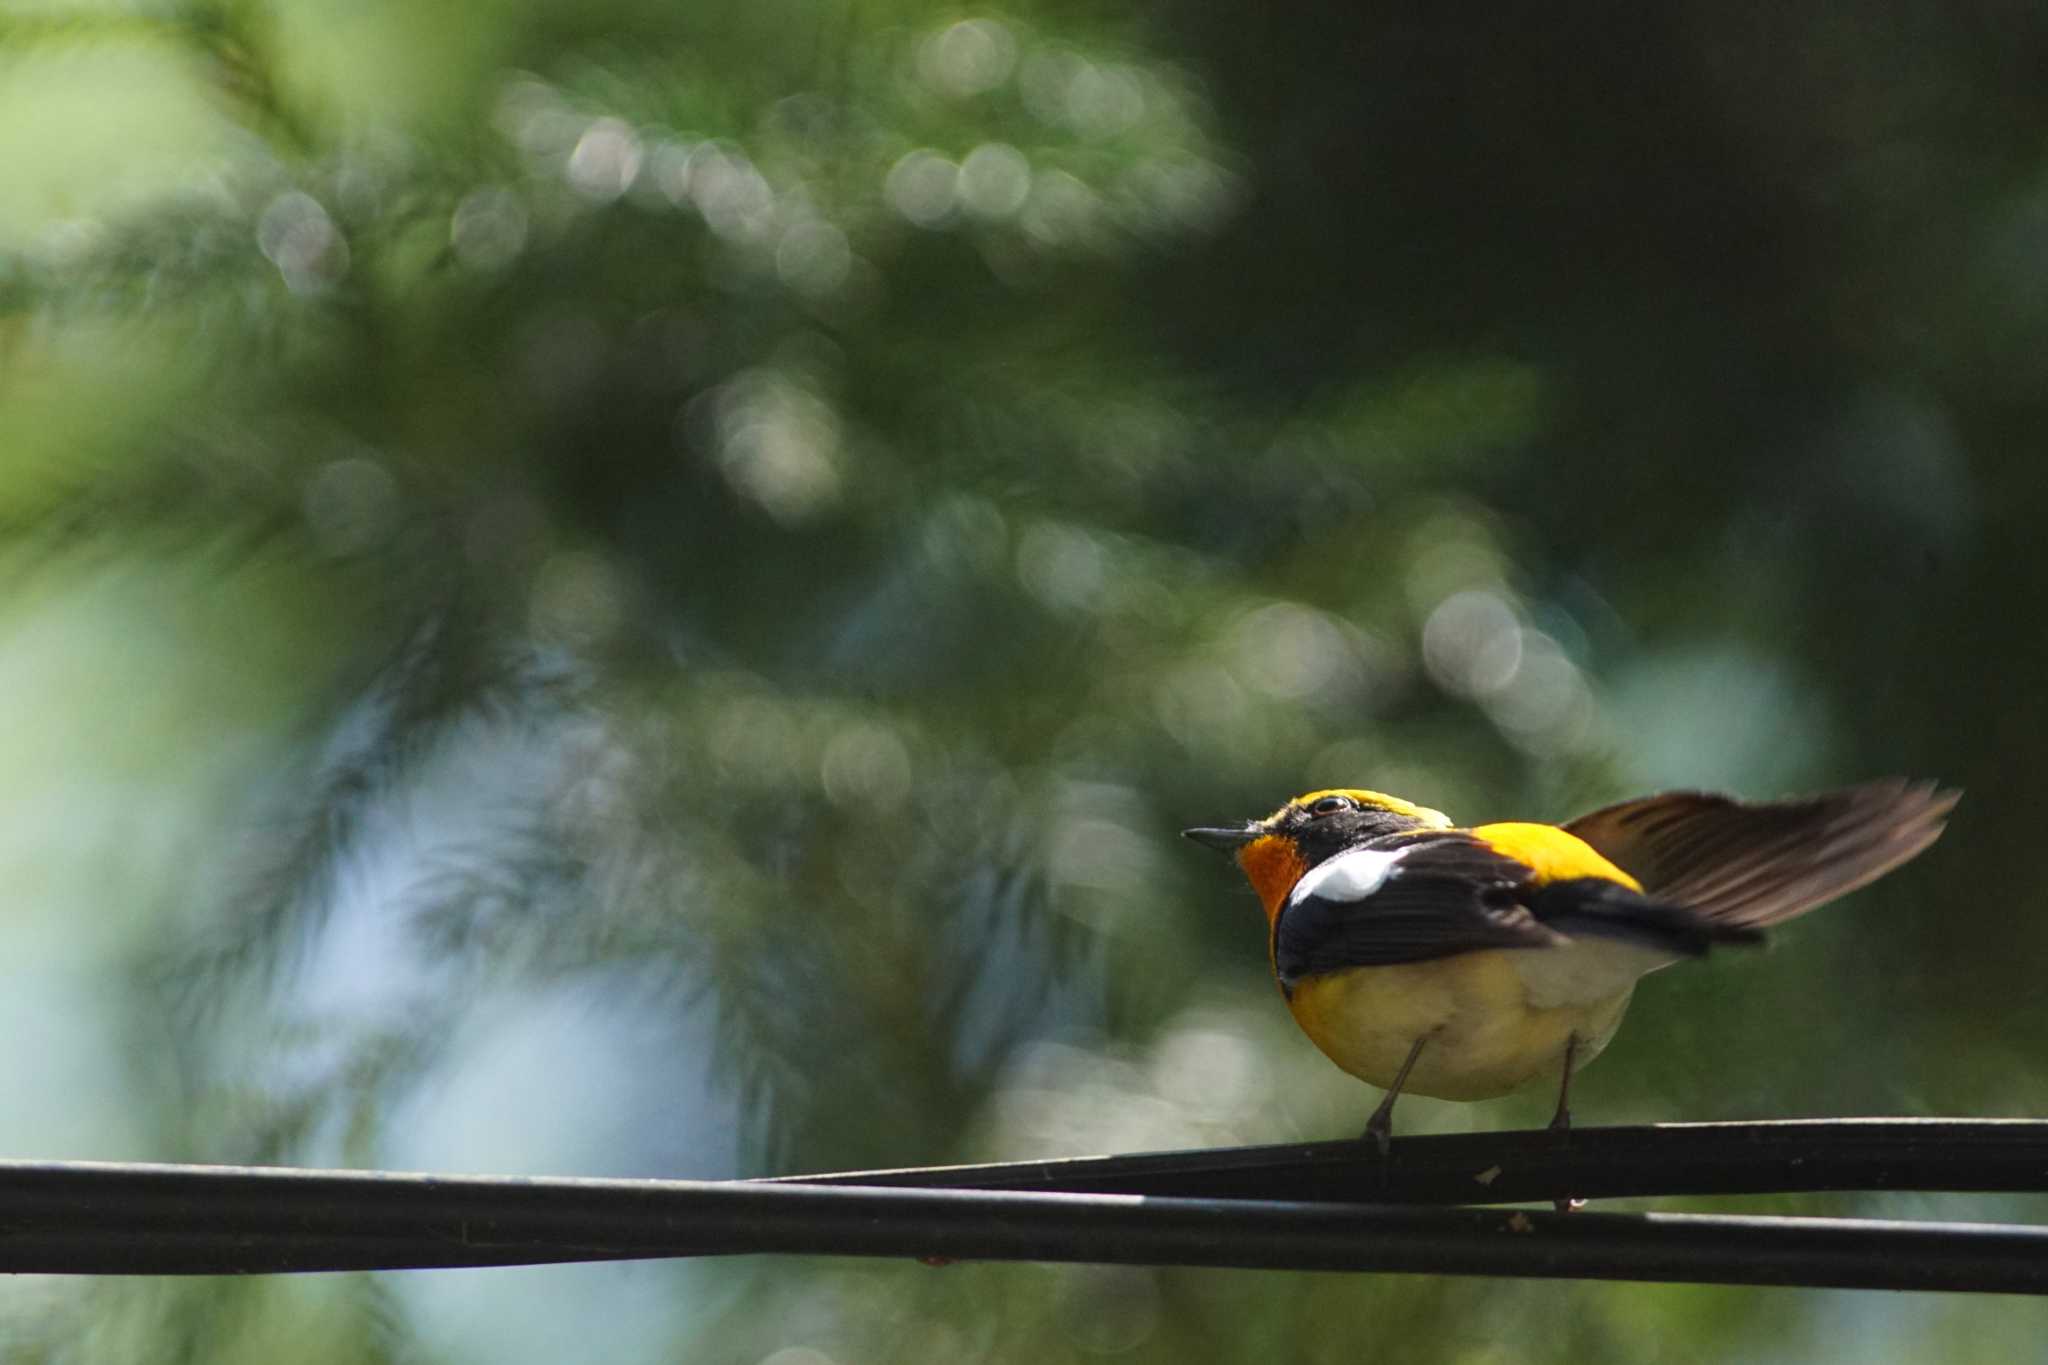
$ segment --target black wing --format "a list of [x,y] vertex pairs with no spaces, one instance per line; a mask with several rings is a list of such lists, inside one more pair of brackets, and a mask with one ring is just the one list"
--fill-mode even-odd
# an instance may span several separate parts
[[1864,885],[1923,850],[1939,836],[1959,793],[1893,778],[1805,798],[1750,804],[1710,793],[1676,792],[1611,806],[1577,819],[1564,827],[1636,877],[1650,896],[1687,907],[1722,924],[1761,927],[1784,921]]
[[1563,942],[1562,936],[1540,924],[1522,900],[1530,869],[1468,837],[1449,835],[1419,839],[1381,840],[1331,857],[1302,878],[1277,917],[1273,941],[1274,965],[1284,987],[1314,974],[1352,967],[1423,961],[1486,948],[1539,947]]
[[1538,885],[1531,868],[1460,832],[1385,839],[1335,856],[1303,876],[1276,919],[1272,948],[1275,970],[1286,989],[1305,977],[1348,968],[1419,962],[1485,949],[1556,947],[1582,936],[1620,939],[1679,956],[1701,955],[1714,942],[1751,942],[1762,936],[1747,927],[1722,925],[1678,905],[1652,900],[1617,882],[1592,877]]

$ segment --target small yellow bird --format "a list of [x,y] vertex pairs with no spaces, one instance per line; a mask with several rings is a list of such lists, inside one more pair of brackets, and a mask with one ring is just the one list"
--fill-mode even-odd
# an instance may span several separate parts
[[1233,827],[1188,829],[1185,837],[1232,854],[1265,906],[1271,966],[1294,1018],[1336,1065],[1387,1092],[1366,1130],[1386,1150],[1395,1100],[1404,1089],[1444,1099],[1478,1100],[1507,1093],[1554,1067],[1563,1076],[1553,1128],[1569,1127],[1569,1077],[1607,1046],[1642,975],[1720,943],[1757,943],[1764,930],[1856,889],[1916,855],[1936,839],[1960,793],[1892,778],[1783,802],[1750,803],[1707,793],[1673,792],[1608,806],[1562,826],[1515,822],[1456,828],[1444,813],[1373,791],[1334,788],[1298,796],[1264,819]]

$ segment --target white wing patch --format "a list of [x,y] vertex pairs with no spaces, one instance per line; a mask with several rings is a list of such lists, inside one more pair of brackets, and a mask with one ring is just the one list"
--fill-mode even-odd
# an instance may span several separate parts
[[1287,906],[1291,907],[1313,897],[1340,902],[1355,902],[1363,900],[1379,890],[1396,872],[1396,865],[1411,849],[1391,851],[1358,850],[1337,855],[1324,861],[1299,879],[1288,896]]

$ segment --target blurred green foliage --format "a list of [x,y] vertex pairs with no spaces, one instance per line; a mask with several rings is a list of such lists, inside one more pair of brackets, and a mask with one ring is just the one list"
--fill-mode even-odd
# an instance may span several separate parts
[[[1650,982],[1616,1045],[1576,1090],[1586,1122],[1875,1112],[2023,1114],[2048,1108],[2034,804],[2024,784],[2048,754],[2042,649],[2048,327],[2048,21],[2027,6],[1269,7],[862,4],[44,2],[0,7],[0,745],[7,988],[0,996],[0,1150],[25,1155],[703,1176],[1331,1136],[1359,1126],[1374,1097],[1316,1056],[1272,997],[1246,892],[1175,829],[1264,811],[1304,787],[1364,783],[1475,818],[1550,818],[1662,784],[1770,793],[1900,771],[1969,787],[1954,833],[1925,860],[1754,957],[1730,956]],[[2008,1359],[2048,1326],[2035,1306],[1828,1294],[1013,1266],[925,1267],[780,1261],[188,1284],[11,1282],[0,1301],[8,1360],[1305,1360]],[[1402,1106],[1410,1130],[1530,1122],[1547,1096]],[[1835,1199],[1756,1206],[1922,1213],[1954,1205]]]

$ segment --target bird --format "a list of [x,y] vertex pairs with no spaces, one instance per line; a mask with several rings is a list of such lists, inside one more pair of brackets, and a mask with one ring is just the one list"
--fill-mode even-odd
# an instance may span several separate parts
[[1443,812],[1372,790],[1334,787],[1297,796],[1261,820],[1183,830],[1185,838],[1231,854],[1265,908],[1269,965],[1296,1023],[1335,1065],[1386,1092],[1362,1135],[1389,1151],[1394,1104],[1403,1092],[1465,1102],[1502,1096],[1548,1072],[1560,1076],[1552,1129],[1569,1130],[1571,1076],[1609,1045],[1641,976],[1722,945],[1758,943],[1769,929],[1865,885],[1922,852],[1939,837],[1960,794],[1932,783],[1891,778],[1785,800],[1752,802],[1703,791],[1672,791],[1609,805],[1561,825],[1515,822],[1458,827]]

